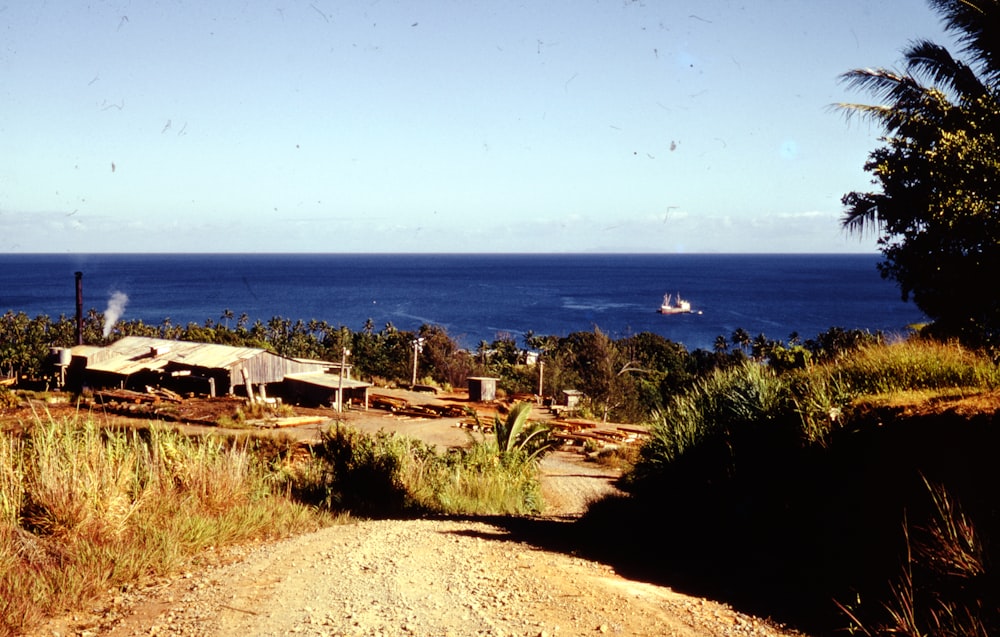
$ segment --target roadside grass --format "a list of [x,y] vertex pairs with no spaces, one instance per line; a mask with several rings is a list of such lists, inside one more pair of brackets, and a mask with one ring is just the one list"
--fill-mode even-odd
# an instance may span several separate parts
[[98,424],[89,414],[60,420],[38,413],[17,432],[0,432],[0,636],[21,634],[50,617],[76,609],[110,591],[183,569],[207,549],[291,535],[329,525],[347,516],[404,516],[428,513],[485,514],[526,514],[541,510],[537,463],[548,435],[527,421],[527,409],[520,409],[515,429],[504,429],[506,448],[500,449],[495,438],[472,440],[468,448],[438,452],[420,441],[393,434],[368,435],[339,425],[327,430],[309,454],[295,453],[296,444],[284,436],[188,436],[161,426],[116,429]]
[[444,513],[461,513],[487,515],[523,515],[539,513],[543,507],[537,465],[527,452],[518,449],[502,457],[494,441],[481,441],[464,450],[454,451],[445,456],[432,479],[437,484],[441,485],[433,502],[434,507]]
[[247,403],[236,408],[233,414],[224,414],[218,418],[216,424],[220,427],[237,429],[251,427],[251,421],[260,420],[271,420],[294,415],[294,409],[290,406],[282,403],[271,404],[259,402]]
[[[755,362],[714,373],[665,406],[651,426],[651,436],[620,483],[628,495],[595,504],[580,524],[582,537],[593,538],[592,552],[610,552],[650,575],[669,573],[673,584],[702,592],[724,590],[728,600],[821,633],[845,630],[857,633],[923,635],[1000,633],[1000,593],[997,582],[995,545],[1000,538],[1000,500],[992,487],[1000,481],[1000,471],[993,456],[1000,440],[996,405],[974,413],[935,408],[962,397],[996,396],[1000,370],[988,357],[953,344],[914,340],[860,348],[828,363],[783,372]],[[628,527],[634,541],[614,547],[599,546],[609,531]]]
[[980,354],[954,343],[944,343],[920,339],[911,339],[887,345],[860,348],[833,364],[815,367],[809,374],[828,378],[835,375],[856,399],[871,395],[886,396],[898,392],[923,390],[948,392],[960,388],[973,388],[977,390],[991,390],[1000,386],[1000,369],[991,360]]
[[[327,510],[349,510],[355,514],[377,517],[409,516],[430,513],[488,515],[538,513],[542,506],[537,465],[541,452],[511,443],[509,448],[500,449],[495,438],[470,439],[469,447],[437,452],[430,446],[411,438],[384,432],[368,435],[341,425],[323,432],[320,443],[313,449],[313,460],[302,467],[293,480],[293,491],[296,497]],[[526,427],[534,444],[543,438],[537,427]]]
[[211,437],[196,439],[160,428],[117,431],[99,428],[91,418],[81,417],[58,422],[40,415],[19,434],[0,434],[0,635],[20,634],[49,616],[72,610],[114,588],[176,571],[206,548],[288,535],[319,527],[332,519],[288,498],[275,496],[280,487],[273,467],[267,466],[244,446],[235,446]]

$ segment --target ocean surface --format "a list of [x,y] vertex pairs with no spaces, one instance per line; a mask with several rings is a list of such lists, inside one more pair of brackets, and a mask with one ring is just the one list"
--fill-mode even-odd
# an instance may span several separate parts
[[[139,319],[158,326],[166,317],[174,324],[221,322],[224,309],[265,322],[275,316],[302,320],[318,319],[359,331],[370,318],[378,330],[390,323],[403,330],[414,330],[424,323],[441,325],[464,346],[471,348],[506,332],[522,342],[524,332],[561,335],[598,328],[616,338],[648,330],[693,349],[711,349],[715,338],[742,327],[753,336],[762,333],[773,339],[786,340],[792,332],[809,339],[833,326],[898,334],[925,317],[913,304],[902,302],[896,285],[881,279],[875,267],[880,255],[650,255],[469,255],[246,254],[94,255],[45,254],[41,255],[0,255],[0,313],[10,310],[54,317],[75,315],[75,271],[83,272],[84,308],[104,312],[116,291],[128,296],[121,320]],[[666,293],[682,295],[697,313],[661,316],[656,311]]]

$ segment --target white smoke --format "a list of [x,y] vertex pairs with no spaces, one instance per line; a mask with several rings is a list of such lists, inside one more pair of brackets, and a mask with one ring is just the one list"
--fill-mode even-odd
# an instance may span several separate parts
[[104,320],[103,337],[108,338],[114,325],[120,318],[123,314],[128,301],[128,296],[124,293],[116,290],[111,296],[104,314]]

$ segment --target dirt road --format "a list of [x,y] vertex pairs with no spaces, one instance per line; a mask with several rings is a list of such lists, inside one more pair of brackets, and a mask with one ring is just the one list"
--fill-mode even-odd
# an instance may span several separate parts
[[[35,635],[271,636],[286,635],[380,637],[406,636],[503,637],[519,636],[630,635],[691,637],[786,636],[795,634],[720,604],[622,577],[607,566],[574,556],[571,552],[541,548],[500,520],[448,519],[359,521],[276,543],[235,549],[218,559],[218,565],[163,581],[146,589],[117,595],[103,608],[53,623]],[[544,493],[553,513],[565,520],[578,514],[588,499],[611,489],[612,473],[564,452],[548,457],[543,467]],[[570,523],[550,518],[544,522],[551,527]]]
[[677,594],[669,589],[626,580],[602,565],[565,554],[548,552],[510,539],[505,531],[488,523],[462,520],[415,520],[411,521],[368,521],[324,531],[250,551],[240,563],[184,578],[162,592],[165,596],[140,604],[134,614],[111,631],[110,635],[348,635],[367,636],[432,635],[437,636],[588,635],[593,634],[694,636],[785,635],[762,622],[713,603]]

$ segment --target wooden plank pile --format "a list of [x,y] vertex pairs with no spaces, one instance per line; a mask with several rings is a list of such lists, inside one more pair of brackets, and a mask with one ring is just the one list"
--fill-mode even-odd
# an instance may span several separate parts
[[95,400],[100,404],[128,403],[137,404],[153,404],[161,402],[182,403],[183,399],[179,394],[163,388],[147,387],[145,392],[141,392],[124,389],[114,389],[95,391],[94,396]]
[[419,418],[440,418],[444,417],[453,418],[463,417],[468,414],[465,407],[452,404],[435,405],[429,404],[413,404],[405,399],[381,394],[371,394],[369,398],[369,403],[372,408],[388,411],[395,415]]
[[374,394],[369,396],[369,404],[374,408],[388,411],[394,415],[417,418],[439,418],[451,412],[446,406],[415,405],[404,399],[380,394]]
[[480,432],[485,434],[489,434],[493,432],[493,427],[492,420],[478,420],[473,417],[469,417],[462,420],[458,423],[458,427]]
[[295,427],[313,424],[322,424],[328,422],[330,419],[324,416],[293,416],[289,417],[281,417],[247,420],[245,424],[260,428],[278,428]]
[[548,423],[554,429],[553,436],[570,445],[585,445],[588,441],[604,445],[621,445],[636,444],[642,441],[649,433],[641,427],[625,425],[611,425],[583,420],[556,419]]

